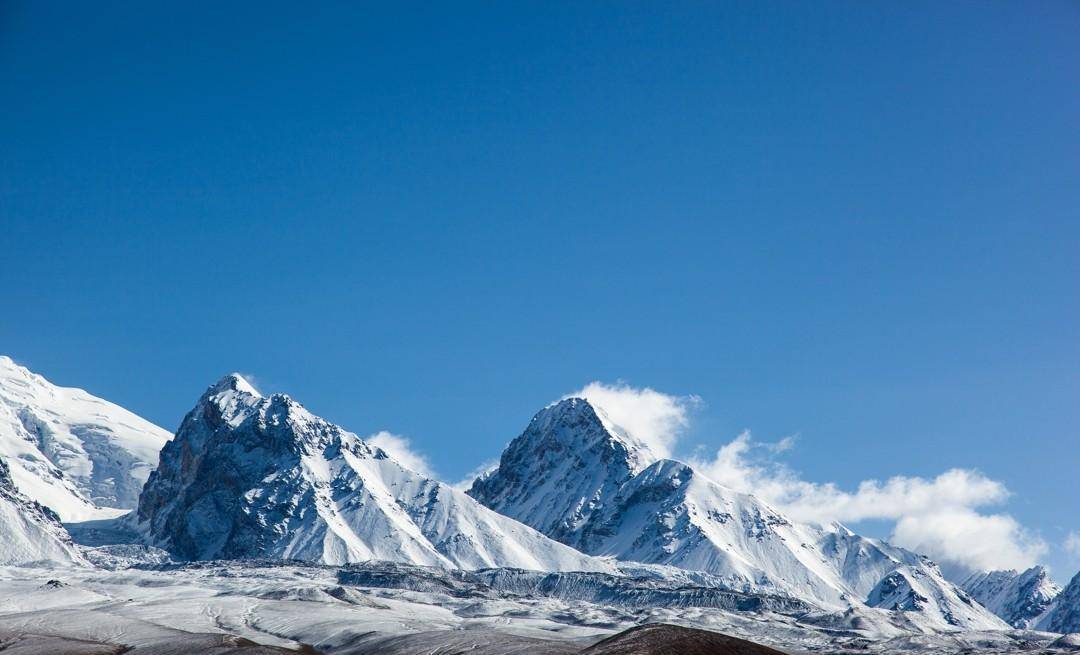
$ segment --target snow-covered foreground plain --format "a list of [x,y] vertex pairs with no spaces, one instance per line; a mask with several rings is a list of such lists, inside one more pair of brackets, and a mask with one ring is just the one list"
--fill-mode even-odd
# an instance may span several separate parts
[[749,596],[701,586],[658,569],[643,569],[630,576],[538,573],[509,569],[457,573],[399,564],[375,563],[338,567],[265,561],[200,563],[124,569],[133,562],[90,551],[88,557],[106,567],[0,567],[0,634],[61,638],[90,647],[101,644],[153,653],[206,642],[208,635],[231,635],[273,647],[310,652],[414,654],[438,652],[507,653],[575,653],[610,634],[642,623],[665,622],[716,630],[790,652],[833,652],[853,650],[877,653],[944,652],[1008,652],[1051,648],[1060,635],[1027,631],[924,633],[917,626],[897,624],[899,614],[867,608],[840,613],[819,613],[780,598]]

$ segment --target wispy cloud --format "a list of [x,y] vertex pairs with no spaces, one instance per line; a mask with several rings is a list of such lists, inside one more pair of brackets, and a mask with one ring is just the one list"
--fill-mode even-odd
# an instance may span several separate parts
[[1067,535],[1062,545],[1063,550],[1073,559],[1080,560],[1080,532],[1074,531],[1070,531]]
[[413,449],[410,440],[406,437],[383,430],[364,438],[366,442],[383,450],[392,458],[407,468],[430,478],[436,478],[436,475],[426,457]]
[[450,485],[461,491],[467,491],[478,477],[490,472],[497,468],[499,464],[499,460],[493,459],[484,462],[469,472],[459,481]]

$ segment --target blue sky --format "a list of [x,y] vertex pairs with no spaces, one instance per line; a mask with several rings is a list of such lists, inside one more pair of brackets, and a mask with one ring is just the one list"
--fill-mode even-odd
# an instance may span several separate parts
[[[314,411],[363,435],[384,429],[405,436],[450,481],[498,453],[541,406],[594,380],[701,398],[689,408],[675,454],[706,457],[749,428],[759,444],[799,435],[789,450],[753,448],[808,480],[852,491],[863,480],[902,475],[930,480],[952,468],[975,470],[1012,493],[979,513],[1012,515],[1028,536],[1042,540],[1059,579],[1080,568],[1063,546],[1069,531],[1080,531],[1080,312],[1077,292],[1080,279],[1080,7],[1074,3],[584,3],[398,4],[391,9],[344,3],[314,9],[287,2],[223,8],[217,3],[13,3],[0,4],[0,275],[6,308],[0,320],[0,350],[58,383],[84,387],[173,429],[206,385],[230,370],[249,372],[264,389],[288,391]],[[869,519],[864,528],[887,537],[895,521]]]

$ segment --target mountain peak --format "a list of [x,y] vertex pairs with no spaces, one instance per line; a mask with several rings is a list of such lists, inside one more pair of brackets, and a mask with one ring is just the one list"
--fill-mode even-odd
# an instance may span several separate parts
[[196,409],[203,409],[208,406],[212,406],[227,423],[237,425],[249,416],[263,400],[263,396],[239,373],[230,373],[209,387],[203,395],[198,404]]
[[286,395],[257,396],[244,389],[240,378],[230,376],[208,390],[183,422],[174,440],[162,448],[159,466],[142,491],[137,516],[152,541],[184,559],[267,557],[308,560],[332,564],[380,559],[447,568],[483,568],[505,566],[543,570],[611,570],[609,563],[587,557],[483,506],[457,490],[413,472],[353,434],[314,415]]
[[14,361],[11,357],[4,355],[0,355],[0,376],[7,378],[22,378],[24,384],[27,382],[40,384],[45,382],[44,378],[34,373],[27,368]]
[[[591,439],[598,438],[613,444],[617,444],[625,450],[637,469],[643,468],[655,461],[657,457],[646,444],[615,423],[602,407],[585,398],[572,396],[564,398],[546,407],[536,414],[530,423],[529,429],[548,437],[560,439],[568,443],[579,442],[582,438]],[[577,444],[584,446],[592,444]]]
[[259,392],[242,374],[234,372],[225,376],[209,388],[209,392],[215,395],[219,393],[234,392],[247,394],[261,398],[262,396]]
[[1080,632],[1080,573],[1077,573],[1067,585],[1057,594],[1052,603],[1047,607],[1046,614],[1037,618],[1037,623],[1034,627],[1040,630],[1064,633],[1073,633]]
[[654,454],[615,425],[600,408],[584,398],[569,396],[536,412],[526,428],[505,450],[495,471],[476,480],[468,493],[492,509],[511,516],[564,543],[577,547],[581,528],[619,486],[657,460]]
[[1000,570],[974,573],[961,582],[960,586],[981,604],[1011,625],[1018,628],[1030,628],[1048,609],[1062,590],[1050,579],[1046,567],[1036,565],[1024,571],[1010,570]]

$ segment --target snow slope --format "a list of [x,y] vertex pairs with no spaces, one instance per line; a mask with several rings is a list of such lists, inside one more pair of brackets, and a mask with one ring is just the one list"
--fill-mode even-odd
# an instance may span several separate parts
[[[475,481],[468,493],[492,509],[518,519],[589,554],[704,571],[723,578],[732,588],[746,591],[784,593],[832,609],[864,605],[917,612],[928,623],[960,629],[996,629],[1006,625],[945,579],[936,565],[922,556],[880,541],[859,536],[839,524],[824,526],[795,523],[753,496],[722,487],[682,462],[655,457],[644,445],[615,429],[602,413],[584,399],[566,399],[537,413],[526,430],[505,449],[497,469]],[[902,587],[906,587],[913,602],[901,603]]]
[[1014,627],[1021,628],[1032,627],[1046,613],[1054,598],[1060,594],[1061,588],[1050,579],[1048,571],[1043,566],[1036,566],[1022,572],[1006,570],[973,573],[960,583],[960,587],[968,593],[985,607]]
[[553,571],[614,569],[609,563],[582,554],[514,520],[491,511],[463,493],[408,469],[354,435],[312,414],[285,394],[263,397],[238,375],[231,375],[210,388],[184,420],[174,440],[162,450],[160,467],[151,476],[139,502],[138,521],[153,543],[184,559],[272,557],[336,564],[376,559],[452,568],[515,567]]
[[77,552],[57,516],[48,509],[31,500],[17,490],[11,477],[5,458],[0,457],[0,565],[25,564],[44,562],[67,564],[83,564],[84,560]]
[[19,490],[55,511],[65,521],[81,521],[115,516],[135,507],[143,484],[156,464],[161,447],[171,438],[171,434],[126,410],[79,389],[59,387],[0,355],[0,456],[7,458],[12,479]]

